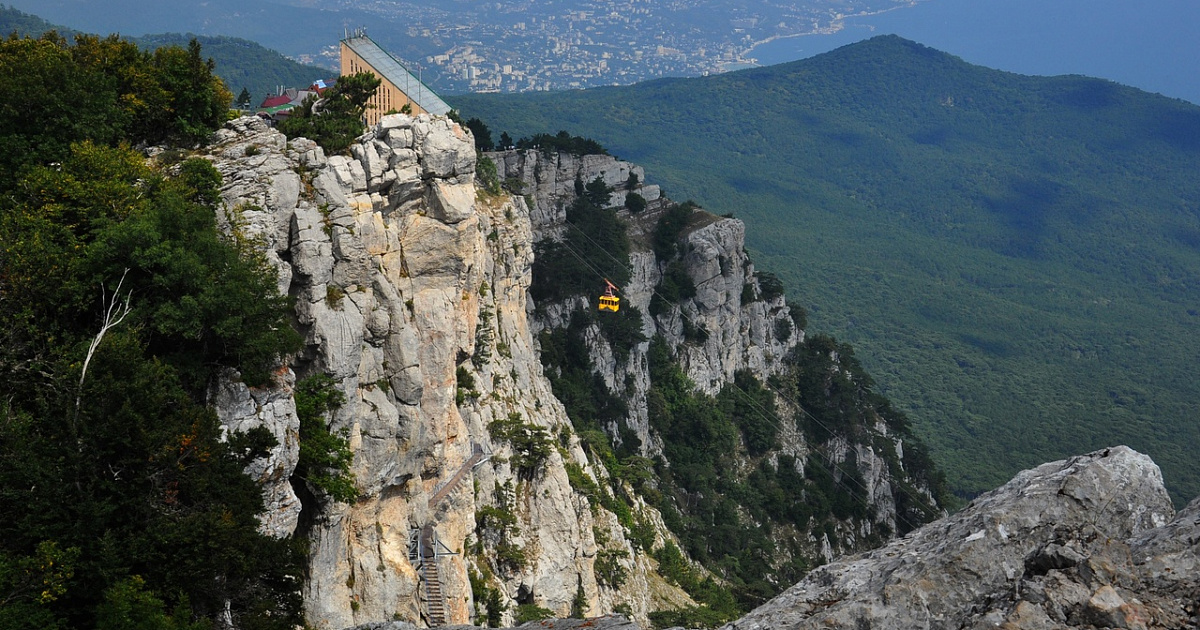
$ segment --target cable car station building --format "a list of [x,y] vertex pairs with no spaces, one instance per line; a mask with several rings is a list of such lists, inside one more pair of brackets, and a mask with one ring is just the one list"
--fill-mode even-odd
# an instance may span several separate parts
[[370,126],[377,124],[384,114],[394,111],[399,112],[407,105],[414,116],[423,113],[445,115],[451,110],[450,106],[414,76],[397,60],[366,35],[365,31],[360,29],[340,42],[340,73],[344,76],[368,71],[381,80],[381,84],[370,101],[370,105],[365,114],[365,122]]

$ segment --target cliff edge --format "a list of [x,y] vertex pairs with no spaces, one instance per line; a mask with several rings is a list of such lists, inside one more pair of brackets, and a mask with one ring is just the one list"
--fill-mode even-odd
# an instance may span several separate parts
[[1121,446],[1047,464],[1021,473],[1004,486],[979,497],[961,512],[927,525],[876,550],[844,558],[814,570],[804,580],[723,630],[827,628],[997,628],[1031,630],[1071,627],[1164,629],[1197,627],[1197,597],[1200,593],[1200,499],[1175,515],[1157,466],[1146,456]]

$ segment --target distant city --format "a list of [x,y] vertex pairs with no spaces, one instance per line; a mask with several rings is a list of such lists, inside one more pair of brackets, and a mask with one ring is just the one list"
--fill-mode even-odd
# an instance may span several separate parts
[[[421,59],[400,59],[427,82],[445,92],[507,92],[566,89],[629,84],[658,77],[707,75],[755,65],[754,46],[777,38],[837,30],[845,18],[914,5],[914,0],[820,0],[803,4],[763,0],[748,3],[723,0],[590,0],[579,1],[527,0],[470,4],[446,0],[418,5],[391,0],[356,2],[353,7],[380,16],[379,30],[403,28],[403,34],[367,30],[379,40],[405,38],[406,49],[423,51]],[[336,68],[337,46],[331,46],[317,54],[297,56],[300,61]],[[348,0],[316,0],[320,8],[335,10],[348,7]]]

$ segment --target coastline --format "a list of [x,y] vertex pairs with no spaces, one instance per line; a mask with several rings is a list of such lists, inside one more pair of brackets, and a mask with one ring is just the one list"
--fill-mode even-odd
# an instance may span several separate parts
[[[866,11],[859,13],[847,15],[837,15],[830,21],[828,26],[816,28],[807,32],[773,35],[764,39],[753,42],[747,47],[739,52],[739,59],[736,63],[758,66],[757,59],[752,56],[754,50],[764,45],[778,41],[816,35],[833,35],[845,29],[847,20],[868,18],[900,10],[908,9],[931,0],[911,0],[906,4],[878,11]],[[874,25],[864,25],[867,29],[874,30]]]

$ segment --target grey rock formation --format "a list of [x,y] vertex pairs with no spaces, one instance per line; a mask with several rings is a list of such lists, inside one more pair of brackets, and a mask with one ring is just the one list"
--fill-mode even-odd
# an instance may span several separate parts
[[264,426],[276,440],[276,445],[267,457],[256,459],[247,466],[245,473],[262,485],[265,507],[260,519],[262,531],[276,537],[283,537],[293,534],[301,511],[301,503],[289,481],[299,459],[299,424],[292,392],[295,377],[289,368],[276,375],[275,384],[261,388],[249,388],[231,373],[223,374],[208,396],[226,433],[244,432]]
[[[961,512],[930,524],[878,550],[838,560],[812,572],[805,580],[723,630],[826,628],[896,628],[1043,630],[1066,628],[1166,629],[1200,628],[1200,498],[1174,516],[1157,467],[1148,458],[1125,447],[1115,447],[1024,471],[1003,487],[981,496]],[[623,630],[635,628],[620,616],[591,620],[555,620],[523,626],[553,628],[599,627]]]
[[[607,615],[603,616],[581,619],[568,618],[564,619],[550,619],[523,624],[520,628],[535,628],[543,630],[577,630],[581,629],[598,630],[639,630],[639,626],[622,615]],[[415,630],[416,626],[406,622],[390,622],[366,624],[348,630]],[[456,626],[444,626],[444,630],[475,630],[476,626],[458,625]]]
[[1125,628],[1196,628],[1200,575],[1196,572],[1200,549],[1200,500],[1175,516],[1158,468],[1150,459],[1125,447],[1115,447],[1024,471],[1005,486],[977,498],[963,511],[928,525],[877,550],[833,562],[813,571],[804,580],[745,617],[724,627],[728,630],[808,628],[988,628],[1029,629],[1076,627]]
[[[537,151],[508,151],[489,153],[501,178],[521,180],[534,209],[530,215],[534,237],[561,239],[575,228],[567,222],[565,209],[576,199],[575,183],[599,179],[615,189],[608,204],[620,208],[628,191],[638,193],[650,202],[646,210],[636,215],[622,209],[617,214],[626,222],[633,250],[629,264],[631,280],[620,290],[624,305],[638,308],[643,317],[643,333],[648,337],[661,334],[691,381],[704,393],[715,394],[732,381],[737,370],[750,370],[761,382],[784,369],[783,357],[804,340],[804,331],[794,325],[789,308],[783,296],[764,296],[754,267],[745,248],[745,225],[738,219],[698,212],[683,235],[683,265],[697,292],[654,318],[649,307],[666,268],[649,248],[658,221],[671,204],[656,186],[646,184],[642,168],[609,156],[548,156]],[[898,531],[889,467],[872,448],[835,443],[823,447],[832,463],[839,464],[853,456],[872,500],[873,520],[838,530],[838,540],[811,539],[809,553],[829,561],[842,548],[856,548],[858,542],[877,530]],[[611,392],[624,392],[629,409],[627,427],[636,434],[647,457],[661,454],[657,438],[649,426],[646,394],[650,387],[646,343],[634,348],[627,360],[618,361],[598,327],[594,325],[587,338],[594,365]],[[537,304],[539,316],[532,322],[535,332],[567,326],[572,311],[585,304],[574,301],[563,304]],[[793,424],[784,421],[780,435],[784,453],[796,457],[800,471],[813,450]],[[903,445],[881,421],[873,430],[902,452]],[[703,341],[688,337],[687,329],[703,329]],[[640,184],[634,191],[625,189],[631,172]]]
[[[281,293],[292,295],[307,348],[292,362],[301,377],[319,372],[331,376],[348,402],[335,413],[330,427],[349,436],[359,497],[351,505],[313,496],[297,529],[298,500],[283,492],[295,463],[295,413],[287,414],[291,373],[275,391],[248,391],[231,377],[214,392],[213,401],[229,431],[262,424],[280,438],[279,452],[251,467],[272,507],[263,529],[278,535],[301,535],[310,539],[309,576],[304,586],[306,617],[319,629],[400,618],[420,625],[469,622],[478,612],[467,575],[491,541],[479,540],[475,512],[498,503],[496,488],[508,488],[516,521],[509,543],[525,560],[503,576],[488,578],[513,617],[517,597],[566,617],[581,588],[589,611],[607,611],[622,603],[640,620],[663,601],[688,603],[686,596],[657,577],[646,557],[635,552],[613,514],[592,506],[571,488],[565,466],[569,463],[596,477],[576,439],[558,437],[569,421],[542,374],[526,311],[533,238],[529,209],[521,198],[477,196],[474,184],[475,151],[469,132],[442,117],[391,115],[352,145],[349,156],[328,156],[304,138],[290,141],[252,117],[235,120],[216,135],[209,154],[225,179],[223,228],[232,235],[256,243],[279,272]],[[541,428],[559,444],[531,476],[511,465],[511,444],[490,438],[489,423],[515,418]],[[628,578],[624,589],[604,587],[595,578],[596,532],[603,532],[606,547],[622,554]],[[427,525],[444,555],[423,560],[413,556],[412,540]],[[434,574],[442,597],[428,595],[429,576]],[[431,598],[443,608],[432,613]]]
[[[536,239],[543,238],[545,230],[560,230],[565,220],[565,207],[576,197],[575,184],[577,180],[585,184],[599,178],[615,190],[609,201],[609,206],[623,206],[627,192],[635,192],[651,203],[661,197],[659,186],[645,183],[645,174],[642,167],[605,155],[589,155],[579,156],[557,152],[548,154],[534,151],[503,151],[486,154],[496,163],[501,179],[515,178],[525,182],[524,194],[533,201],[530,211]],[[637,177],[638,186],[631,191],[625,188],[631,174]]]

